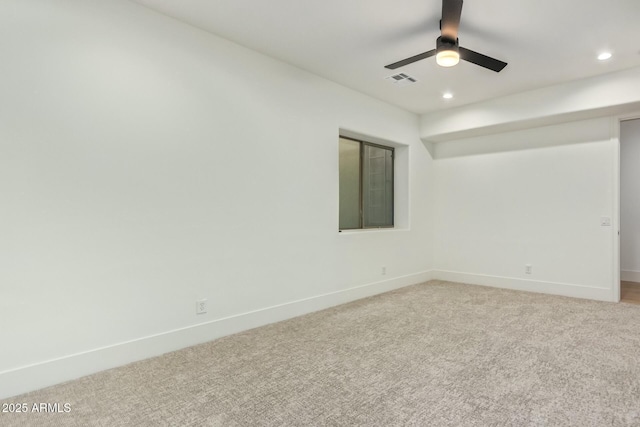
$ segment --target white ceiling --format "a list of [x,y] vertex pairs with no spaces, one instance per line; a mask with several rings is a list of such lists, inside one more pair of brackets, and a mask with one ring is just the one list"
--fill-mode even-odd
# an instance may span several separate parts
[[[230,40],[410,111],[420,113],[457,106],[563,82],[611,72],[640,65],[640,0],[468,0],[464,2],[459,33],[460,45],[510,63],[502,72],[496,73],[463,61],[451,69],[435,65],[435,58],[426,59],[394,71],[384,69],[385,65],[434,48],[439,31],[441,0],[406,0],[390,1],[368,0],[137,0],[141,4]],[[400,88],[384,78],[402,71],[416,78],[418,83]],[[604,63],[596,59],[597,53],[610,50],[615,55]],[[441,95],[448,90],[454,94],[454,99],[444,100]]]

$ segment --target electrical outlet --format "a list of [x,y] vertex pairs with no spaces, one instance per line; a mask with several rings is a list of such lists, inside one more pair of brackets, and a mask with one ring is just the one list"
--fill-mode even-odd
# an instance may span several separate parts
[[528,274],[532,274],[532,266],[533,265],[527,264],[525,266],[525,273]]
[[386,275],[386,266],[383,266],[381,269],[381,273],[382,275]]
[[203,314],[207,313],[207,299],[203,299],[201,300],[197,300],[196,303],[196,314]]

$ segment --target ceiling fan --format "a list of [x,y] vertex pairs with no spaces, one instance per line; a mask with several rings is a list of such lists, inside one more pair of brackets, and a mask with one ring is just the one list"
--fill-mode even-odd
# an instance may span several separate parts
[[507,65],[507,63],[459,46],[458,37],[458,29],[461,16],[463,0],[443,0],[442,7],[442,17],[440,21],[441,36],[436,39],[436,49],[431,50],[405,59],[385,66],[388,69],[395,69],[435,55],[437,64],[446,67],[450,67],[455,65],[462,59],[488,69],[499,72]]

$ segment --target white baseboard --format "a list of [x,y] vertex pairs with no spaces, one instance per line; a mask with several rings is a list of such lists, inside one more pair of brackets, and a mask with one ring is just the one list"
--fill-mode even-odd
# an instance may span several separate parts
[[517,290],[550,294],[603,301],[614,302],[611,288],[602,288],[590,287],[572,284],[550,282],[495,276],[439,270],[432,270],[432,278],[436,280],[441,280],[478,285]]
[[191,326],[83,352],[15,369],[0,372],[0,400],[74,379],[101,371],[216,339],[231,334],[298,316],[389,291],[411,285],[432,280],[431,270],[410,275],[394,278],[308,298]]
[[620,273],[620,277],[622,281],[639,282],[640,284],[640,271],[628,270],[621,270]]

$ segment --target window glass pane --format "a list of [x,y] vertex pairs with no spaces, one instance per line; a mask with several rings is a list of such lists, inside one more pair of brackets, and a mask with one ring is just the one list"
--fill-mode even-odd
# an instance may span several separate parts
[[360,143],[348,139],[340,138],[339,149],[339,229],[348,229],[361,228],[360,217]]
[[393,150],[364,144],[362,183],[363,199],[364,227],[389,227],[393,225]]

